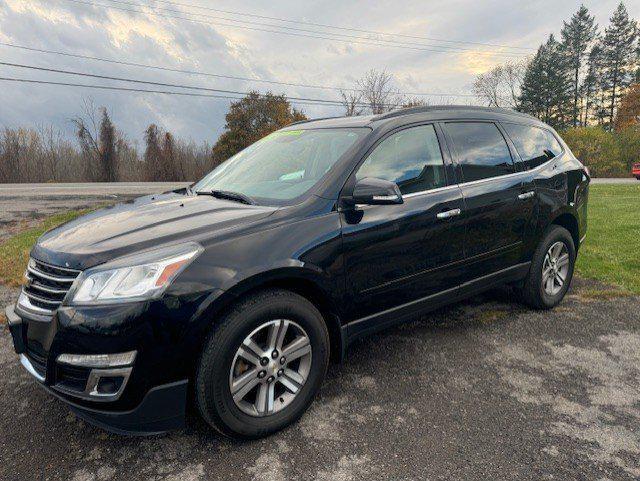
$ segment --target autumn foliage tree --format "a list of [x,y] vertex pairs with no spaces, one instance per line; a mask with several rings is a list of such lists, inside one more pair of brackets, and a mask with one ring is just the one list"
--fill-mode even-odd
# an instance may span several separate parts
[[303,112],[293,108],[284,95],[275,95],[271,93],[261,94],[254,91],[238,101],[232,103],[226,116],[225,130],[213,147],[212,152],[213,164],[217,165],[258,140],[271,133],[294,122],[308,119]]
[[618,131],[631,127],[640,125],[640,83],[636,83],[630,87],[622,98],[620,105],[617,111],[615,123],[615,129]]

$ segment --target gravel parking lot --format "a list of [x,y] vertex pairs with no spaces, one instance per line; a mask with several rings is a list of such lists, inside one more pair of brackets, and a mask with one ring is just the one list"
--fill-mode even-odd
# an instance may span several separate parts
[[[532,312],[513,302],[509,290],[497,291],[436,312],[352,345],[344,365],[333,365],[319,397],[299,423],[268,439],[241,443],[228,441],[215,435],[192,413],[185,430],[156,437],[131,438],[108,434],[77,419],[62,403],[45,393],[19,364],[6,331],[0,333],[0,480],[46,479],[59,480],[218,480],[397,480],[548,479],[630,480],[640,478],[640,312],[637,297],[619,295],[596,282],[576,279],[565,301],[552,312]],[[0,286],[0,306],[16,299],[18,290]],[[34,209],[25,203],[22,210]]]

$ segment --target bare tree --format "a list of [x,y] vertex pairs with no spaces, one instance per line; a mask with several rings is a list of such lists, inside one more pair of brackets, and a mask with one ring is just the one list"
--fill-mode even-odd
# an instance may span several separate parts
[[473,93],[490,107],[498,107],[500,104],[500,97],[499,93],[501,88],[502,80],[502,66],[497,66],[486,72],[477,76],[473,84]]
[[59,154],[62,149],[63,141],[62,133],[51,126],[46,126],[40,125],[37,129],[37,133],[42,145],[42,165],[49,181],[57,182],[60,174],[62,160]]
[[517,107],[521,89],[527,64],[527,61],[514,62],[510,61],[503,65],[503,79],[505,87],[508,93],[507,96],[507,105],[512,108],[516,108]]
[[92,99],[83,99],[82,112],[79,116],[75,117],[70,121],[76,126],[76,132],[84,160],[84,178],[96,181],[101,180],[100,175],[96,175],[98,172],[98,160],[101,155],[99,140],[98,112]]
[[92,99],[87,99],[83,99],[82,111],[81,115],[74,117],[71,121],[75,126],[79,142],[83,151],[90,152],[96,155],[99,155],[98,135],[98,124],[95,106]]
[[363,99],[373,114],[380,114],[394,109],[402,105],[403,99],[398,89],[393,85],[394,81],[393,75],[383,70],[382,71],[370,70],[366,75],[357,82],[357,89],[361,91]]
[[419,97],[408,97],[403,99],[402,104],[402,108],[406,108],[426,106],[430,105],[429,101],[426,99]]
[[96,181],[111,182],[118,180],[119,164],[118,160],[119,154],[123,149],[129,148],[123,136],[115,127],[105,107],[97,109],[91,99],[84,99],[83,104],[83,114],[72,119],[85,161],[85,176]]
[[341,90],[340,94],[342,98],[342,104],[345,109],[345,116],[357,116],[363,114],[364,108],[362,105],[362,92],[353,88],[352,90],[345,91]]
[[0,140],[0,182],[4,183],[20,181],[21,173],[20,168],[21,164],[20,159],[22,130],[15,130],[4,127]]
[[511,108],[516,108],[518,104],[518,100],[526,66],[526,62],[508,62],[502,65],[499,65],[482,74],[478,75],[475,80],[473,86],[473,90],[474,94],[490,107]]

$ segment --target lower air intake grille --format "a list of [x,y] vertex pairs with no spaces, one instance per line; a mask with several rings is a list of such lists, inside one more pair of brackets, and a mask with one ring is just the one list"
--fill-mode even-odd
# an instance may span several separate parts
[[40,376],[44,377],[46,376],[47,354],[45,350],[37,343],[30,340],[27,344],[27,349],[26,354],[35,370]]

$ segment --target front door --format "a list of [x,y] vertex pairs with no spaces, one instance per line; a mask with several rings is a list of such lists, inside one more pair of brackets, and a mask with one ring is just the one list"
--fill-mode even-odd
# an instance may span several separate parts
[[359,319],[387,310],[391,310],[457,286],[458,280],[452,277],[449,267],[463,259],[464,223],[462,213],[463,204],[459,188],[452,179],[447,179],[445,164],[435,127],[429,124],[402,129],[390,134],[381,140],[358,169],[355,178],[374,177],[396,182],[403,195],[404,203],[399,205],[361,206],[341,214],[342,223],[347,295],[351,301],[348,306],[349,320]]

